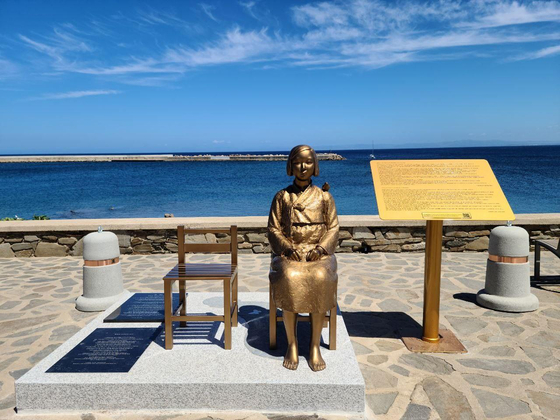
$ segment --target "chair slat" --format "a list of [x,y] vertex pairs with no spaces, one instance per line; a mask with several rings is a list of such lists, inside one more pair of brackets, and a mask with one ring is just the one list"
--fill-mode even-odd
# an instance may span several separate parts
[[195,243],[184,243],[184,252],[230,252],[230,244],[228,243],[209,244],[203,243],[199,244],[199,243],[193,244]]

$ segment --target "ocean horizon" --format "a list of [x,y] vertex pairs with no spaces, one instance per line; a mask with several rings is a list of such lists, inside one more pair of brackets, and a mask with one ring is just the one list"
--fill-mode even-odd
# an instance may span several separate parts
[[[257,161],[149,162],[67,162],[45,163],[0,163],[0,218],[17,216],[29,220],[34,215],[46,215],[53,219],[162,217],[166,213],[173,213],[176,217],[229,216],[266,216],[275,193],[290,184],[292,179],[286,175],[284,161]],[[559,177],[560,146],[509,146],[502,147],[375,149],[375,159],[487,159],[515,213],[552,213],[560,211],[560,194],[557,189]],[[338,153],[347,159],[343,161],[320,161],[320,175],[313,181],[319,186],[327,181],[330,185],[340,215],[378,215],[369,163],[372,149],[332,150],[319,149],[316,151]],[[74,153],[69,155],[179,154],[184,155],[214,154],[287,154],[289,150],[284,151],[121,153]],[[32,154],[36,156],[49,154]]]

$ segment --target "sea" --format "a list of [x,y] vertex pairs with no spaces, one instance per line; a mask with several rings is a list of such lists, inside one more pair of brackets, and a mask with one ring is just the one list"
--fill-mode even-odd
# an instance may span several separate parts
[[[0,218],[17,216],[28,220],[35,215],[46,215],[52,219],[101,218],[132,218],[163,217],[168,212],[177,217],[218,216],[267,216],[274,193],[292,183],[292,179],[286,175],[286,163],[282,161],[200,161],[195,162],[75,162],[53,163],[0,163]],[[375,159],[486,159],[490,164],[512,208],[515,213],[560,213],[560,146],[523,146],[519,147],[502,147],[442,148],[378,150],[374,151]],[[339,215],[378,215],[369,163],[373,150],[332,150],[347,159],[342,161],[320,161],[320,175],[313,181],[319,186],[328,181]],[[261,153],[287,153],[287,151]]]

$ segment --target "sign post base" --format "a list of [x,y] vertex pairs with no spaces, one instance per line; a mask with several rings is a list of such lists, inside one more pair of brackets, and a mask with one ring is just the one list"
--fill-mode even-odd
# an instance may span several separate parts
[[452,331],[445,329],[440,329],[439,332],[440,340],[436,343],[431,343],[424,340],[418,335],[404,333],[401,333],[401,339],[410,352],[425,353],[467,353],[467,350],[454,334]]

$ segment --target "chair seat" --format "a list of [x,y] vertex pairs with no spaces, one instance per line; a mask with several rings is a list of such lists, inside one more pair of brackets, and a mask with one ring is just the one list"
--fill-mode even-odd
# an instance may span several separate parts
[[166,280],[194,280],[201,279],[210,280],[212,279],[221,280],[229,278],[235,274],[237,270],[237,266],[232,264],[204,263],[179,263],[165,275],[163,279]]

